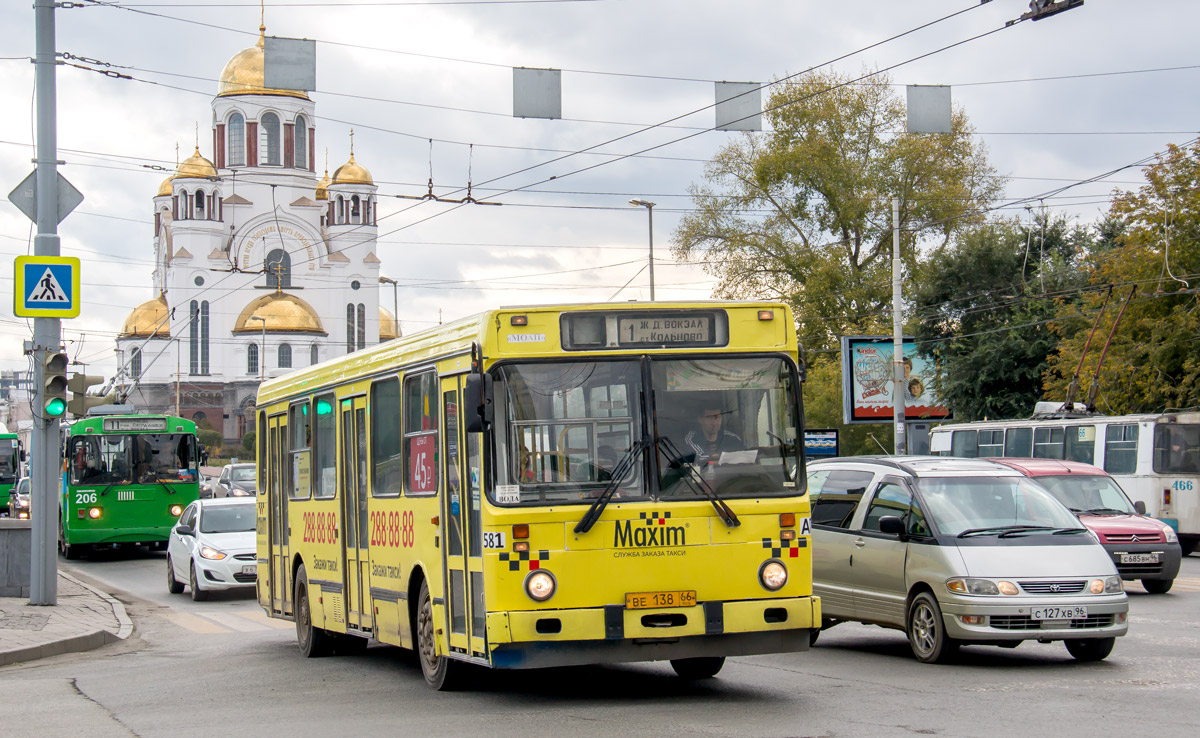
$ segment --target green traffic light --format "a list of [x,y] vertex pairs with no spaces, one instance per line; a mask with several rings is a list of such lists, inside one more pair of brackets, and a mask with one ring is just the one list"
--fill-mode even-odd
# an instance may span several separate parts
[[53,398],[45,404],[44,411],[47,417],[59,417],[63,415],[67,408],[66,402],[61,398]]

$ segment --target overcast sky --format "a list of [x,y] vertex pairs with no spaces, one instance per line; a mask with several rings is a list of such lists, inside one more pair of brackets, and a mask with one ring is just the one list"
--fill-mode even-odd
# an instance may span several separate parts
[[[714,80],[770,82],[961,10],[971,11],[832,65],[844,74],[884,68],[997,28],[1028,9],[1022,0],[955,0],[828,2],[785,0],[548,0],[530,2],[267,1],[267,34],[317,39],[317,154],[332,170],[346,161],[353,126],[356,158],[373,173],[380,194],[379,251],[383,275],[400,280],[399,313],[405,333],[501,304],[648,299],[646,210],[627,205],[632,196],[654,201],[657,299],[709,298],[712,280],[696,267],[671,266],[669,242],[679,216],[690,206],[686,188],[702,179],[703,163],[736,133],[698,131],[713,124],[711,109],[642,133],[641,128],[711,105]],[[82,316],[62,323],[70,355],[95,374],[113,371],[113,339],[129,311],[152,294],[152,196],[180,157],[191,155],[198,122],[201,152],[211,159],[211,103],[219,73],[231,56],[255,42],[260,12],[258,2],[131,0],[119,8],[92,6],[56,12],[58,50],[115,66],[134,81],[60,65],[58,74],[60,170],[86,197],[60,227],[64,254],[83,258]],[[952,84],[954,103],[969,116],[1012,198],[1034,195],[1132,163],[1197,135],[1200,4],[1190,0],[1088,0],[1085,6],[1036,23],[1023,23],[891,71],[894,84]],[[0,190],[7,194],[32,168],[34,15],[29,2],[0,2]],[[563,121],[512,119],[512,66],[563,68]],[[1102,182],[1072,189],[1045,204],[1086,222],[1100,216],[1114,187],[1133,187],[1141,178],[1138,170],[1127,170]],[[417,203],[388,196],[422,194],[430,174],[430,137],[434,183],[439,194],[472,181],[519,192],[475,188],[475,198],[503,201],[503,208]],[[0,251],[8,262],[31,249],[32,224],[6,200],[0,206]],[[0,369],[24,369],[20,343],[31,336],[31,321],[0,314]],[[638,134],[587,153],[511,174],[632,132]],[[648,154],[580,170],[664,143]],[[6,296],[14,285],[10,267],[0,277]],[[391,288],[385,285],[380,303],[391,308]]]

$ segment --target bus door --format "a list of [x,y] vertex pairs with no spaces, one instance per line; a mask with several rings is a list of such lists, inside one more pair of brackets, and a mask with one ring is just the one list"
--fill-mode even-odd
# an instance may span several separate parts
[[268,470],[266,479],[268,486],[269,569],[270,593],[273,612],[284,613],[290,610],[288,535],[287,503],[288,491],[284,482],[288,447],[286,415],[280,414],[269,418],[267,423],[268,443]]
[[468,434],[468,446],[464,449],[464,436],[460,419],[460,376],[442,379],[443,441],[444,476],[446,493],[443,497],[443,514],[446,522],[444,553],[448,590],[447,607],[451,649],[459,653],[480,658],[486,658],[480,518],[482,479],[479,457],[479,434]]
[[370,584],[368,545],[368,507],[365,396],[342,399],[339,414],[340,431],[339,436],[340,457],[341,511],[343,523],[342,548],[342,562],[345,620],[348,627],[369,631],[372,627],[371,601],[368,595]]

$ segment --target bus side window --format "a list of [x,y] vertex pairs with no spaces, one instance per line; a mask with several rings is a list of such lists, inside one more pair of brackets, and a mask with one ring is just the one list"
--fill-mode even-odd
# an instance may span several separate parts
[[1009,428],[1006,433],[1005,440],[1004,455],[1008,457],[1023,458],[1028,458],[1032,456],[1032,429],[1028,427],[1019,427],[1017,428]]
[[951,456],[966,458],[978,458],[978,431],[972,430],[965,430],[952,432],[951,449]]
[[1082,426],[1070,426],[1065,429],[1065,459],[1093,465],[1095,459],[1095,425],[1084,425]]
[[1104,467],[1105,471],[1111,474],[1134,474],[1136,470],[1136,460],[1138,441],[1138,426],[1135,424],[1107,425],[1105,436],[1105,448]]
[[1034,429],[1034,458],[1064,459],[1064,427],[1039,427]]

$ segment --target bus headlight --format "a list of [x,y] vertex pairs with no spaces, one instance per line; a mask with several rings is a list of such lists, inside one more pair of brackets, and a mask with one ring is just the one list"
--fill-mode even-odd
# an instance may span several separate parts
[[169,511],[172,516],[177,517],[181,516],[182,510],[182,506],[177,504],[170,506]]
[[221,560],[226,558],[226,554],[218,550],[208,546],[202,546],[199,552],[201,557],[210,560]]
[[524,585],[528,596],[536,602],[544,602],[551,598],[556,590],[556,581],[554,577],[548,570],[539,569],[532,572],[526,577]]
[[788,573],[786,568],[782,562],[775,560],[769,560],[762,565],[759,570],[759,578],[763,587],[772,592],[777,591],[783,587],[786,583],[788,578]]
[[93,507],[88,509],[88,514],[91,519],[97,519],[101,517],[102,512],[101,508],[97,507]]

